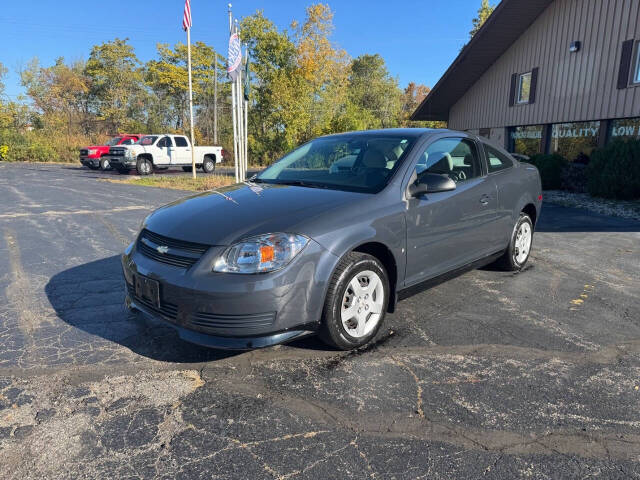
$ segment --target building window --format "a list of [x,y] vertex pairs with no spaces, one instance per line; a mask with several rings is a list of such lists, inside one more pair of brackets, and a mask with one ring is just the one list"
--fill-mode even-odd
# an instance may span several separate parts
[[517,104],[524,104],[529,103],[530,98],[531,86],[531,82],[532,72],[528,72],[519,75],[518,79],[517,92]]
[[640,84],[640,42],[639,40],[636,44],[635,66],[634,67],[633,74],[632,83],[636,84]]
[[532,125],[528,126],[523,126],[511,127],[509,130],[509,151],[520,154],[531,156],[536,154],[542,152],[542,139],[544,127],[543,125]]
[[570,161],[586,162],[586,157],[590,156],[592,150],[598,146],[598,142],[600,127],[600,121],[593,121],[591,122],[577,122],[556,124],[552,125],[551,144],[551,149],[552,153],[558,153]]
[[622,140],[640,139],[640,116],[635,118],[619,119],[610,121],[608,136],[609,141]]

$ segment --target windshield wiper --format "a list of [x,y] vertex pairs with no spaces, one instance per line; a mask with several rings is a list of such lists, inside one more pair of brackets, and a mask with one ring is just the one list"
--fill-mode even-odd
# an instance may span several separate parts
[[274,183],[278,184],[304,187],[313,188],[328,189],[329,187],[325,185],[316,183],[312,183],[301,180],[278,180]]

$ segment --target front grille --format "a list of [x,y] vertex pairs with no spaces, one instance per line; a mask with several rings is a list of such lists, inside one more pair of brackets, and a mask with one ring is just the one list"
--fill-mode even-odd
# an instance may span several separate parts
[[158,262],[182,268],[188,268],[195,264],[208,249],[209,246],[192,242],[188,242],[169,238],[144,229],[139,236],[137,243],[137,248],[140,253]]
[[80,151],[80,155],[83,156],[87,156],[88,154],[88,150],[86,149],[81,149]]
[[148,309],[165,317],[173,321],[175,321],[177,317],[177,312],[178,308],[177,305],[161,300],[160,308],[158,308],[151,302],[140,297],[136,296],[135,291],[133,285],[127,284],[127,289],[129,294],[134,301],[140,304]]
[[114,156],[124,156],[124,149],[119,149],[111,148],[109,151],[109,155]]
[[198,312],[190,317],[189,322],[192,326],[204,329],[249,329],[264,328],[273,325],[276,316],[275,312],[245,315],[228,315],[203,312]]

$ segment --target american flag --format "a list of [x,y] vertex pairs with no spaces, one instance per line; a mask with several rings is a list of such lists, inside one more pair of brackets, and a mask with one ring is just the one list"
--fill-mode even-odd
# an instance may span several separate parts
[[185,4],[183,18],[183,28],[185,31],[190,28],[192,27],[192,20],[191,15],[190,0],[185,0]]

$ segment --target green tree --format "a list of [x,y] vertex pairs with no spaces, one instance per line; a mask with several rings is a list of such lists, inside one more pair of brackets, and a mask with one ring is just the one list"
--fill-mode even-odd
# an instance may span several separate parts
[[144,96],[143,73],[138,59],[132,46],[127,43],[128,39],[117,39],[93,47],[86,65],[85,72],[90,80],[90,93],[91,105],[100,119],[104,120],[113,132],[117,132],[140,122],[143,108],[141,100]]
[[383,59],[379,54],[370,55],[366,54],[355,58],[351,64],[349,79],[349,100],[363,112],[369,120],[364,128],[385,128],[398,126],[400,112],[402,108],[403,94],[398,85],[398,81],[390,75]]
[[469,33],[470,39],[474,36],[494,10],[494,6],[490,5],[488,0],[482,0],[481,5],[477,12],[477,16],[472,19],[472,23],[473,27]]
[[[159,59],[147,62],[145,78],[147,84],[164,106],[166,118],[173,127],[184,131],[189,125],[187,50],[187,45],[178,42],[172,49],[168,44],[158,44],[157,48]],[[217,57],[213,48],[202,42],[196,42],[191,49],[193,97],[195,105],[202,105],[205,100],[204,94],[214,84],[214,66]],[[220,65],[217,70],[222,70]]]
[[[248,138],[251,157],[259,162],[266,163],[276,158],[290,146],[288,137],[291,133],[300,129],[296,126],[303,118],[293,118],[291,112],[301,113],[296,105],[305,93],[301,76],[296,63],[296,46],[287,31],[279,31],[274,23],[265,17],[262,11],[258,11],[254,14],[244,18],[240,24],[241,39],[247,46],[251,60],[251,79],[253,84],[250,100]],[[293,110],[285,112],[285,106]],[[291,123],[291,128],[286,127]]]

